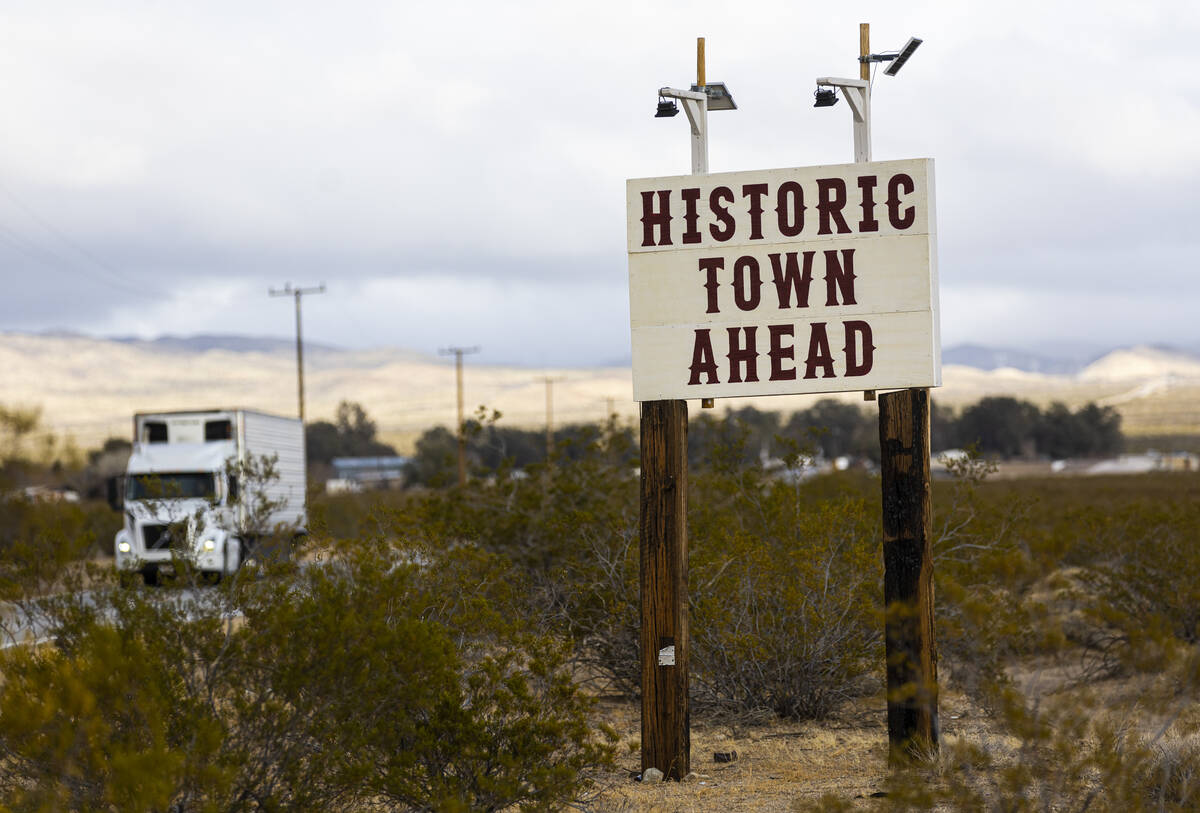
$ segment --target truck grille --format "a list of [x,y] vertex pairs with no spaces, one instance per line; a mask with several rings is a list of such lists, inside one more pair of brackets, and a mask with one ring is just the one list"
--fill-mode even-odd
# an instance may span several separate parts
[[142,534],[144,549],[149,550],[156,550],[169,549],[171,542],[168,525],[156,525],[148,524],[142,526]]

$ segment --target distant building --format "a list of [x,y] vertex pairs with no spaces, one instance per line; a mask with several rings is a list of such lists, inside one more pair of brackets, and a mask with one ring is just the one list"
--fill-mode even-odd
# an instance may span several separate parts
[[79,503],[81,498],[76,491],[68,488],[55,488],[44,486],[30,486],[10,493],[9,498],[22,499],[30,503],[56,502]]
[[403,486],[405,479],[405,468],[410,458],[399,456],[385,456],[383,457],[350,457],[334,458],[331,462],[334,472],[334,477],[330,482],[337,482],[331,491],[356,491],[374,488],[389,488]]
[[1123,455],[1115,459],[1103,461],[1095,464],[1088,469],[1088,474],[1119,474],[1142,473],[1160,471],[1183,472],[1200,470],[1200,456],[1186,452],[1161,453],[1156,451],[1149,451],[1141,455]]

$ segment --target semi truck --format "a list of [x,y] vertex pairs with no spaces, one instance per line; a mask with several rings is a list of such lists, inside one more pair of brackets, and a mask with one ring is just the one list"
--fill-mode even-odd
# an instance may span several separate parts
[[175,566],[179,556],[189,561],[203,574],[217,579],[231,574],[266,547],[307,532],[306,481],[304,428],[300,420],[247,409],[228,409],[137,413],[133,418],[133,444],[125,475],[110,484],[110,503],[125,516],[114,543],[116,569],[131,576],[139,572],[148,585],[158,582],[159,572]]

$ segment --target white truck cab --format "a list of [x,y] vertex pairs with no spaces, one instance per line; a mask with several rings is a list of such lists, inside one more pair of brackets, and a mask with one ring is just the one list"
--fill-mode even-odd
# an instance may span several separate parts
[[[270,534],[304,534],[306,526],[306,478],[304,433],[300,420],[242,409],[141,413],[134,416],[134,441],[122,488],[109,493],[114,507],[124,511],[124,522],[114,541],[115,567],[124,572],[139,571],[147,583],[155,583],[160,569],[171,564],[173,554],[187,556],[200,571],[217,577],[231,574],[252,555],[259,542]],[[246,476],[251,472],[260,472],[264,462],[273,470],[270,476]]]

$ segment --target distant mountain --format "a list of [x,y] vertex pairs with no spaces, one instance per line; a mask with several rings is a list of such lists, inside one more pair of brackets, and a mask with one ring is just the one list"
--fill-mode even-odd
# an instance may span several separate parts
[[[285,338],[212,335],[112,340],[66,333],[36,334],[0,332],[0,405],[40,406],[44,425],[61,437],[71,436],[81,448],[95,448],[107,438],[127,436],[130,416],[136,411],[239,406],[285,415],[295,413],[297,378],[293,343]],[[1144,346],[1113,350],[1080,370],[1068,344],[1056,343],[1043,354],[978,347],[950,347],[945,354],[944,384],[937,392],[938,403],[958,409],[988,396],[1007,395],[1045,405],[1059,400],[1074,409],[1090,402],[1119,408],[1128,435],[1200,433],[1200,354]],[[392,348],[364,350],[330,348],[305,355],[306,414],[313,420],[330,420],[343,399],[363,404],[389,443],[408,450],[422,431],[433,426],[456,425],[456,380],[453,359]],[[554,391],[554,419],[565,423],[601,420],[614,408],[626,421],[638,420],[628,364],[615,367],[542,370],[562,379]],[[545,384],[525,366],[472,364],[465,376],[466,403],[500,411],[507,426],[545,426]],[[757,409],[792,411],[831,395],[722,401],[721,409],[751,404]],[[833,396],[847,403],[862,404],[859,392]],[[1023,371],[1020,367],[1042,370],[1065,369],[1071,374]]]
[[[150,340],[130,336],[118,337],[106,337],[111,341],[159,351],[193,353],[217,350],[239,353],[262,353],[295,352],[295,340],[261,336],[221,335],[215,334],[198,334],[189,336],[164,335]],[[306,351],[314,351],[337,352],[342,348],[306,341],[304,345]]]
[[996,348],[972,344],[965,344],[943,349],[942,363],[962,365],[986,371],[1004,368],[1012,368],[1026,372],[1054,375],[1074,375],[1081,371],[1091,362],[1105,354],[1085,351],[1067,352],[1053,356],[1009,348]]
[[1157,384],[1159,380],[1200,380],[1200,355],[1175,348],[1151,346],[1139,346],[1115,350],[1096,360],[1079,373],[1080,378],[1090,380],[1148,380]]

